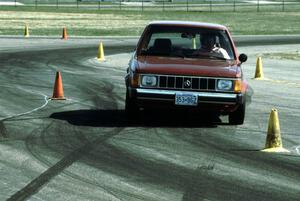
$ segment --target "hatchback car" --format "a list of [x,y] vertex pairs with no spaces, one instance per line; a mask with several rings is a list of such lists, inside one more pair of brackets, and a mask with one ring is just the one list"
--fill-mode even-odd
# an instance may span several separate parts
[[246,54],[238,54],[237,50],[228,30],[225,26],[216,24],[180,21],[158,21],[148,24],[140,38],[135,51],[131,58],[125,79],[126,87],[126,95],[125,110],[131,116],[137,114],[141,108],[167,108],[189,110],[198,110],[202,111],[213,112],[219,115],[229,115],[229,124],[243,124],[245,115],[246,100],[245,95],[247,91],[248,85],[242,74],[241,64],[247,60]]

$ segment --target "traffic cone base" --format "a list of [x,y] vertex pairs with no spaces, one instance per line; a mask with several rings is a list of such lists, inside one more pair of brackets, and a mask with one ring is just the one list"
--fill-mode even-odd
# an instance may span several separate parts
[[106,59],[104,58],[97,58],[98,61],[106,61]]
[[64,97],[58,98],[53,98],[53,97],[49,99],[54,100],[68,100]]
[[282,147],[278,147],[274,148],[269,148],[261,150],[262,152],[275,153],[290,153],[290,151]]
[[62,81],[61,74],[62,73],[58,72],[56,74],[55,84],[54,85],[53,95],[51,99],[52,100],[66,100],[65,96],[64,98],[63,86]]
[[98,54],[97,57],[98,61],[105,61],[104,50],[102,42],[100,42],[98,50]]

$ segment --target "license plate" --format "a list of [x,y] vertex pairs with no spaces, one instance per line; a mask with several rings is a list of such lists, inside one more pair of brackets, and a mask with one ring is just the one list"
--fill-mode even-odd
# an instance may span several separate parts
[[176,92],[175,99],[175,104],[178,105],[197,106],[198,104],[198,96],[193,94],[177,93]]

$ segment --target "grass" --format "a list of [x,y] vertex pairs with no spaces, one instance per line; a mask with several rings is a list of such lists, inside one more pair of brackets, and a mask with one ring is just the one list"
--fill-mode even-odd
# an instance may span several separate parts
[[109,10],[93,10],[70,8],[61,8],[39,7],[36,9],[33,7],[2,7],[0,9],[0,35],[23,35],[25,24],[29,24],[30,35],[61,35],[62,27],[67,27],[69,35],[86,36],[123,35],[131,35],[136,36],[140,35],[145,25],[151,21],[156,20],[181,20],[209,22],[223,24],[227,26],[233,34],[238,35],[294,34],[300,34],[300,12],[258,12],[254,11],[245,13],[246,12],[203,12],[165,11],[167,12],[146,10],[143,12],[139,11]]

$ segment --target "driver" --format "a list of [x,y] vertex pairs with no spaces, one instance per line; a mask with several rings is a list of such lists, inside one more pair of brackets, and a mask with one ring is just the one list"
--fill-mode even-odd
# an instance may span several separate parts
[[209,55],[222,58],[229,59],[231,59],[230,58],[226,50],[216,45],[216,36],[212,34],[206,33],[204,34],[202,34],[200,38],[201,48],[195,52],[197,53],[195,54],[202,54]]

